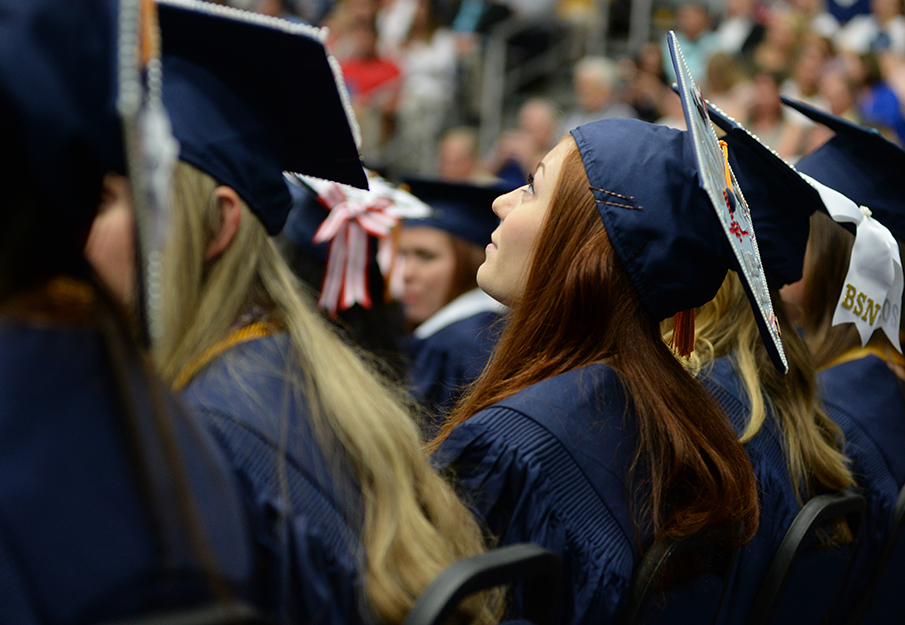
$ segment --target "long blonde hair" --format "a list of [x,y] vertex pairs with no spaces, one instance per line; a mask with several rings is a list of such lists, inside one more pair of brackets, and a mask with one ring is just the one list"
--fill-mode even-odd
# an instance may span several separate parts
[[[477,522],[448,485],[428,465],[421,450],[418,432],[400,394],[383,383],[359,354],[339,339],[317,312],[259,222],[243,203],[240,226],[232,243],[219,257],[205,262],[205,247],[219,224],[219,209],[213,195],[218,183],[200,171],[180,161],[175,172],[172,234],[164,259],[165,308],[162,319],[169,333],[161,342],[155,357],[163,377],[171,383],[212,345],[225,337],[236,320],[254,306],[262,306],[289,335],[301,375],[291,380],[308,401],[311,418],[322,448],[337,449],[349,461],[362,491],[364,522],[361,536],[366,558],[364,589],[367,605],[380,623],[401,623],[418,594],[449,564],[485,549]],[[472,623],[496,622],[501,608],[500,593],[486,593],[464,603],[459,616]]]
[[794,330],[776,293],[772,293],[780,326],[786,330],[783,334],[783,343],[789,363],[789,373],[781,375],[771,363],[760,337],[756,322],[737,274],[729,272],[717,296],[697,312],[695,327],[696,334],[695,349],[706,371],[706,363],[727,354],[733,354],[751,406],[750,417],[740,440],[743,444],[754,438],[764,425],[769,402],[783,436],[786,459],[797,497],[800,503],[821,492],[840,490],[855,484],[841,449],[843,437],[841,430],[824,412],[818,393],[815,369],[806,345]]

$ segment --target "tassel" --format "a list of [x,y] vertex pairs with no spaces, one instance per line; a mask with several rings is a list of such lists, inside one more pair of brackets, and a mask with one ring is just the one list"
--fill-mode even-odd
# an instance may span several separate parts
[[688,357],[693,352],[695,335],[694,330],[695,308],[680,311],[674,316],[673,325],[673,334],[671,344],[672,349],[681,357]]

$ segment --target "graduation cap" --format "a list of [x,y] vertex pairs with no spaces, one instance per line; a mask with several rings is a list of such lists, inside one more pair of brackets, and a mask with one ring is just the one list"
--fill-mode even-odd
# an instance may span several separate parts
[[787,162],[742,125],[708,102],[707,106],[710,119],[727,134],[722,138],[729,146],[729,162],[742,190],[758,234],[758,245],[767,282],[777,288],[801,280],[810,226],[810,215],[816,210],[826,211],[818,191]]
[[336,64],[323,45],[324,31],[312,27],[195,0],[159,0],[159,17],[162,39],[163,69],[163,100],[172,120],[174,134],[180,143],[180,158],[236,190],[272,235],[281,230],[292,202],[281,172],[290,171],[367,188],[367,180],[360,160],[348,99]]
[[728,268],[737,270],[753,307],[760,331],[776,368],[784,372],[788,369],[748,209],[709,121],[703,98],[692,80],[673,33],[669,33],[669,44],[689,131],[682,131],[633,120],[601,120],[572,130],[608,236],[647,312],[659,321],[682,312],[686,319],[677,319],[677,329],[688,325],[689,312],[711,300],[719,289]]
[[390,234],[393,228],[404,219],[426,218],[432,211],[430,207],[409,193],[392,185],[374,172],[369,172],[369,190],[363,190],[350,186],[298,175],[289,176],[293,205],[286,222],[285,235],[289,241],[310,258],[324,265],[324,274],[318,306],[332,314],[359,304],[365,308],[371,308],[372,298],[368,288],[368,269],[376,263],[385,277],[390,275],[396,254]]
[[803,103],[782,97],[784,103],[836,132],[835,136],[818,149],[798,161],[796,169],[807,176],[820,194],[831,216],[840,225],[855,224],[855,237],[848,272],[833,318],[833,325],[850,322],[856,325],[864,346],[876,329],[882,329],[896,348],[900,350],[899,331],[903,289],[903,271],[896,237],[901,239],[905,233],[905,151],[883,137],[875,130],[857,125]]
[[489,185],[474,184],[421,177],[406,177],[403,181],[409,188],[411,193],[429,205],[434,210],[428,217],[421,219],[410,219],[405,222],[409,226],[427,226],[440,229],[480,247],[484,247],[490,242],[492,233],[499,224],[499,219],[492,209],[492,203],[498,197],[510,191],[514,188],[504,183]]
[[857,204],[867,206],[876,218],[900,240],[905,240],[905,150],[885,138],[874,129],[858,125],[804,103],[781,96],[783,103],[836,132],[835,136],[813,152],[796,162],[797,169],[848,197]]
[[47,217],[47,227],[66,231],[85,228],[97,210],[103,173],[111,170],[124,171],[121,132],[113,104],[116,87],[114,58],[116,25],[116,3],[106,0],[83,0],[79,2],[60,2],[53,0],[0,0],[0,134],[2,141],[4,179],[27,186],[37,199],[40,209]]

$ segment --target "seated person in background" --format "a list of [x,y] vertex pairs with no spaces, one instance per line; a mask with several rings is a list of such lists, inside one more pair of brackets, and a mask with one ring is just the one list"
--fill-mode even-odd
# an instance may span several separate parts
[[[782,295],[798,312],[798,324],[818,368],[822,396],[828,413],[843,429],[848,448],[879,449],[871,455],[872,465],[857,467],[867,485],[880,491],[886,478],[891,475],[893,498],[905,482],[905,396],[905,364],[900,345],[902,292],[900,240],[904,236],[905,194],[902,173],[905,162],[905,151],[875,132],[788,99],[786,103],[837,133],[829,142],[797,163],[795,167],[848,199],[848,214],[861,215],[865,206],[869,213],[858,222],[855,236],[819,213],[813,216],[802,280],[785,288]],[[889,525],[881,519],[864,545],[866,557],[879,548]],[[871,569],[869,565],[852,573],[861,581]],[[852,595],[857,598],[858,585],[852,585]],[[898,614],[889,614],[890,623],[898,619]]]
[[604,56],[587,56],[577,62],[573,72],[573,86],[575,107],[561,118],[560,123],[561,135],[578,126],[601,119],[616,118],[637,118],[634,109],[620,99],[620,80],[615,63]]
[[544,156],[555,144],[559,136],[558,131],[559,126],[557,112],[552,101],[546,98],[536,97],[528,100],[519,108],[517,128],[503,132],[490,154],[485,160],[485,168],[500,179],[511,188],[521,185]]
[[[710,545],[735,546],[749,541],[759,523],[756,483],[749,461],[721,409],[683,367],[661,337],[658,322],[708,302],[717,292],[729,266],[739,262],[730,244],[735,237],[723,231],[719,211],[727,211],[723,194],[705,192],[700,176],[725,182],[725,161],[714,137],[697,144],[691,133],[633,120],[609,119],[576,128],[544,158],[530,184],[495,200],[493,209],[502,219],[477,275],[480,287],[511,308],[505,330],[486,370],[450,416],[430,446],[436,465],[449,471],[486,527],[503,544],[533,541],[562,555],[565,571],[560,624],[619,624],[635,567],[654,540],[707,533]],[[688,353],[694,329],[677,340],[676,350]],[[700,614],[677,614],[674,622],[700,623]],[[702,102],[686,108],[687,116],[700,115]],[[699,171],[698,162],[716,163],[713,170]],[[735,198],[736,189],[725,189],[726,197]],[[752,236],[743,236],[757,253]]]
[[476,287],[475,274],[483,259],[484,249],[499,221],[491,208],[492,201],[503,192],[504,188],[409,178],[406,182],[413,194],[432,207],[433,212],[425,218],[405,220],[399,244],[403,293],[401,298],[405,320],[413,332],[406,351],[409,358],[409,388],[424,409],[425,419],[423,430],[428,439],[434,435],[445,413],[449,411],[462,392],[482,371],[496,342],[498,325],[505,311],[504,307]]
[[[749,613],[772,560],[791,523],[803,504],[816,495],[838,492],[856,485],[853,473],[863,476],[880,452],[872,446],[845,444],[841,428],[828,416],[821,401],[814,364],[807,346],[795,330],[785,306],[778,298],[776,290],[801,279],[808,237],[810,213],[827,210],[818,192],[792,168],[736,123],[715,112],[710,113],[720,127],[726,130],[730,164],[743,189],[758,235],[758,243],[780,328],[790,371],[785,375],[778,374],[759,340],[755,318],[743,305],[745,297],[741,281],[731,274],[714,300],[698,310],[696,321],[696,352],[703,363],[700,376],[727,413],[752,462],[761,492],[761,512],[759,530],[753,541],[740,552],[735,579],[723,612],[723,623],[742,622]],[[871,481],[857,484],[867,501],[866,526],[882,527],[890,522],[889,512],[897,491]],[[820,574],[827,563],[818,559],[805,570],[807,581],[798,581],[794,592],[811,594],[803,603],[813,606],[813,598],[831,591]],[[860,537],[859,554],[869,553],[873,563],[882,537],[868,531]],[[838,545],[852,541],[851,529],[841,524],[828,539]]]
[[254,599],[255,567],[237,484],[212,438],[192,422],[146,365],[122,311],[92,273],[83,256],[84,239],[97,208],[104,172],[125,170],[120,123],[109,104],[116,91],[117,3],[97,0],[63,4],[48,0],[1,0],[0,11],[0,181],[5,195],[0,217],[0,566],[0,622],[26,625],[110,622],[168,610],[199,608],[233,598]]
[[[366,181],[328,56],[316,34],[274,20],[263,24],[241,12],[219,11],[216,15],[175,2],[159,3],[163,43],[163,95],[180,147],[172,189],[171,238],[163,253],[162,335],[153,355],[158,368],[196,416],[217,436],[243,486],[257,546],[270,557],[257,574],[270,591],[271,610],[286,622],[400,623],[421,591],[450,563],[483,550],[481,535],[467,511],[424,460],[415,424],[389,388],[340,340],[305,297],[269,236],[281,230],[292,201],[282,172],[296,170],[365,187]],[[477,596],[462,604],[459,616],[468,623],[488,623],[495,619],[495,594]]]
[[400,220],[406,217],[425,217],[432,209],[412,195],[391,185],[377,174],[369,172],[369,190],[303,176],[291,176],[290,189],[293,202],[284,230],[276,239],[283,255],[294,272],[318,297],[318,307],[334,325],[340,329],[351,342],[376,358],[375,364],[395,382],[403,385],[408,373],[406,360],[400,349],[404,333],[402,309],[388,281],[390,276],[402,276],[393,271]]
[[450,182],[491,183],[498,179],[483,167],[480,160],[479,132],[476,128],[461,126],[445,131],[440,140],[437,157],[437,174],[439,178]]

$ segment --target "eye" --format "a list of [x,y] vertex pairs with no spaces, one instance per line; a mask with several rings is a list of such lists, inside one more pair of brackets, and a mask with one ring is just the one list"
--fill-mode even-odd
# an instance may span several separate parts
[[534,175],[530,173],[527,176],[527,184],[528,190],[531,194],[535,193],[534,182]]

